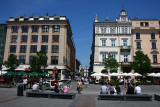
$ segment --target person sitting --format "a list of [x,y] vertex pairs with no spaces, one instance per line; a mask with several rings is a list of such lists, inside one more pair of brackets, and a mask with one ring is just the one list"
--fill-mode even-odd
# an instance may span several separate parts
[[60,89],[58,84],[56,82],[55,85],[54,89],[55,93],[60,93]]
[[104,84],[101,88],[100,94],[108,94],[108,89],[106,85],[106,82],[104,82]]
[[116,90],[114,86],[111,84],[110,89],[110,94],[116,94]]
[[65,85],[63,89],[63,93],[68,93],[69,89],[66,85]]
[[132,84],[130,84],[127,90],[126,94],[134,94],[134,88]]
[[141,93],[141,89],[138,85],[137,83],[136,86],[134,90],[135,94],[136,94],[140,95]]
[[120,94],[121,92],[121,90],[118,84],[117,84],[115,88],[117,92],[117,94]]
[[32,91],[39,91],[39,85],[35,82],[33,86],[32,87]]

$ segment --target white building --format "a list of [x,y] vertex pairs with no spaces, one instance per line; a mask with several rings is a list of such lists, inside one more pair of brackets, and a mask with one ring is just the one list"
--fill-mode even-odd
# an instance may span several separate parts
[[125,72],[129,72],[131,71],[130,67],[130,63],[132,60],[133,52],[132,37],[131,30],[132,24],[125,11],[126,10],[122,10],[120,13],[119,17],[117,17],[116,21],[109,21],[107,17],[106,20],[101,22],[97,20],[97,15],[96,15],[94,24],[92,25],[94,26],[93,33],[93,42],[92,46],[93,66],[93,72],[102,72],[102,73],[106,71],[102,62],[103,62],[105,58],[107,58],[109,52],[114,58],[115,58],[120,65],[117,72],[120,73]]

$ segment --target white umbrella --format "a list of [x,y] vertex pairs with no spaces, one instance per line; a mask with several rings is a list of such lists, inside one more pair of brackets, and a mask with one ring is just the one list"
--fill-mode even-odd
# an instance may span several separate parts
[[133,76],[142,76],[142,75],[138,73],[134,73]]
[[148,76],[155,76],[155,73],[148,73],[147,77]]
[[117,73],[113,73],[109,74],[109,76],[121,76],[121,74]]
[[128,73],[123,73],[120,75],[124,76],[128,76]]
[[105,74],[101,73],[93,73],[95,74],[91,74],[91,76],[107,76]]
[[160,77],[160,73],[156,73],[152,76],[156,77]]

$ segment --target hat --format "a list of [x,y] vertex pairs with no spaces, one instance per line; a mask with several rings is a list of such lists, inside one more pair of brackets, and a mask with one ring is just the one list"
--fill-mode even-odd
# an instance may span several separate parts
[[106,85],[106,82],[102,83],[105,85]]

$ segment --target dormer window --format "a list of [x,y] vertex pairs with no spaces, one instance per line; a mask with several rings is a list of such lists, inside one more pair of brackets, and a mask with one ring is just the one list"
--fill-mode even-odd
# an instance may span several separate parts
[[122,21],[123,22],[125,22],[125,18],[123,16]]

